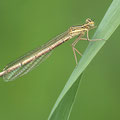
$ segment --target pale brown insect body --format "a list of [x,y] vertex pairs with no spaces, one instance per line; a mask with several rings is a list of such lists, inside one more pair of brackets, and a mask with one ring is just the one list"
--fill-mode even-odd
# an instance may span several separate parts
[[[93,41],[100,40],[102,39],[91,40],[89,39],[88,32],[89,30],[94,28],[94,20],[93,22],[90,18],[86,19],[86,23],[82,25],[78,26],[75,26],[71,27],[65,32],[60,35],[59,35],[55,38],[46,44],[42,47],[38,48],[24,56],[19,59],[6,67],[5,68],[1,73],[0,71],[0,76],[4,76],[3,77],[5,81],[10,81],[16,78],[25,74],[31,70],[33,68],[43,61],[43,59],[45,59],[49,54],[51,50],[52,50],[63,43],[67,41],[76,36],[78,36],[76,40],[72,43],[72,47],[76,63],[77,65],[77,59],[76,55],[75,51],[76,52],[81,55],[81,54],[75,47],[75,46],[79,40],[84,40]],[[82,38],[82,35],[83,37],[85,33],[87,34],[87,38]]]

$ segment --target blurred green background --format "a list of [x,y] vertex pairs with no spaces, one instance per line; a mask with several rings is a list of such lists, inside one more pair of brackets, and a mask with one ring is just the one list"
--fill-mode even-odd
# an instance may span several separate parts
[[[83,24],[86,18],[92,18],[95,22],[97,26],[102,19],[112,0],[72,0],[51,0],[47,1],[43,0],[0,0],[0,68],[1,72],[3,67],[11,61],[16,60],[20,56],[29,51],[45,43],[57,35],[63,32],[73,25]],[[38,67],[26,75],[14,81],[6,83],[0,77],[0,120],[46,120],[56,100],[64,86],[70,75],[75,67],[75,62],[71,46],[73,39],[55,49],[50,57]],[[120,62],[120,53],[119,55],[120,47],[120,26],[114,33],[88,67],[85,71],[75,104],[70,117],[70,120],[120,120],[120,68],[119,70]],[[88,43],[89,42],[81,41],[76,47],[83,53]],[[95,30],[92,30],[90,33],[91,38]]]

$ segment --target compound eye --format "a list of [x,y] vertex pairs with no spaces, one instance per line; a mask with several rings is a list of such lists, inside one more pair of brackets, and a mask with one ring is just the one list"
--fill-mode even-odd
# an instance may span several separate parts
[[94,22],[93,21],[91,26],[94,26]]
[[89,18],[87,18],[86,21],[86,23],[89,23],[93,21]]

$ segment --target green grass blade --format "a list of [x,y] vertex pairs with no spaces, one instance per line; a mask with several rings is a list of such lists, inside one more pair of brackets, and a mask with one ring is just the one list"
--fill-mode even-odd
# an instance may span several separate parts
[[100,49],[106,42],[114,32],[116,29],[120,24],[120,0],[113,0],[113,1],[110,6],[102,20],[95,33],[93,37],[93,39],[101,38],[105,39],[105,40],[93,42],[90,42],[83,55],[79,63],[74,70],[69,79],[60,95],[57,100],[51,112],[50,117],[53,113],[54,115],[54,112],[57,108],[60,102],[63,98],[64,96],[74,83],[81,74],[85,69],[88,65],[98,52]]
[[53,113],[49,118],[49,120],[68,120],[72,107],[74,103],[75,99],[79,86],[79,85],[81,78],[82,74],[75,82],[67,92],[60,102],[59,104]]

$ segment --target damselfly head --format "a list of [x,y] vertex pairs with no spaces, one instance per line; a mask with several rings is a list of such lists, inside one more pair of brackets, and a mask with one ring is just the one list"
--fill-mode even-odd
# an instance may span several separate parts
[[94,27],[94,21],[93,21],[89,18],[86,19],[86,25],[87,23],[90,27]]

